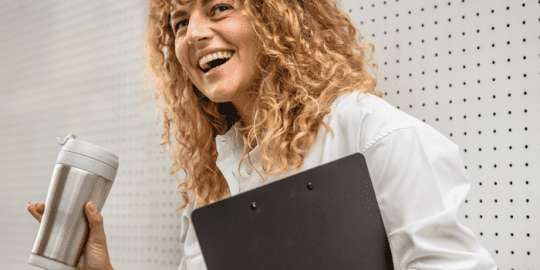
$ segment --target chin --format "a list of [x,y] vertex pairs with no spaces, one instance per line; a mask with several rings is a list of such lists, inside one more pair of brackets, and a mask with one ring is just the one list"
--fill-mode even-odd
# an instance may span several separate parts
[[234,92],[234,90],[232,89],[214,89],[216,90],[211,90],[212,95],[208,97],[209,99],[215,103],[220,103],[231,102],[232,100],[232,96]]

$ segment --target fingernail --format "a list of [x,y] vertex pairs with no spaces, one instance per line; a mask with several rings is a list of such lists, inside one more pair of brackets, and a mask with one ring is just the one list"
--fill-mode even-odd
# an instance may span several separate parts
[[93,204],[91,201],[89,207],[92,214],[94,214],[98,211],[97,210]]
[[28,202],[28,205],[32,204],[30,203],[32,202]]

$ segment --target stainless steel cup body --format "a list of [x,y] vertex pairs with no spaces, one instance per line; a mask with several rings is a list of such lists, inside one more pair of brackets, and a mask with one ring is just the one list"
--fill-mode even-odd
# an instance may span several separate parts
[[89,227],[84,208],[86,203],[92,201],[99,212],[101,210],[112,186],[113,182],[98,175],[81,169],[63,164],[56,164],[53,173],[49,188],[45,205],[46,205],[37,237],[32,250],[32,255],[38,256],[50,259],[65,265],[67,269],[75,269],[81,257],[89,232]]

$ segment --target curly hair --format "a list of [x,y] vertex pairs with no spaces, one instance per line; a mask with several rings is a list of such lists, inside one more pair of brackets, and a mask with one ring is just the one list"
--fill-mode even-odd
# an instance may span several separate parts
[[[335,0],[236,0],[234,7],[248,16],[262,49],[257,56],[257,65],[260,70],[256,83],[249,91],[256,93],[255,108],[252,124],[241,128],[244,147],[240,165],[255,143],[259,145],[262,158],[261,167],[266,174],[279,174],[291,166],[298,168],[304,164],[304,160],[322,124],[333,135],[331,127],[321,119],[331,112],[331,104],[340,96],[359,90],[364,93],[370,93],[382,98],[383,94],[376,91],[377,64],[371,64],[375,46],[371,43],[364,45],[349,17]],[[160,102],[156,113],[163,116],[161,123],[164,129],[160,136],[163,140],[161,144],[171,155],[173,168],[168,174],[175,175],[181,169],[185,174],[184,178],[176,188],[185,202],[174,213],[184,208],[195,199],[187,195],[195,192],[199,199],[196,206],[203,206],[230,196],[227,182],[216,164],[218,154],[215,140],[216,136],[226,133],[240,118],[232,103],[215,103],[206,97],[193,85],[174,54],[174,35],[169,16],[173,12],[174,0],[149,0],[149,14],[147,23],[145,51],[146,57],[146,78],[151,77],[151,84],[156,86],[157,91],[153,96]],[[369,48],[372,52],[367,58]],[[375,74],[370,74],[372,68]]]

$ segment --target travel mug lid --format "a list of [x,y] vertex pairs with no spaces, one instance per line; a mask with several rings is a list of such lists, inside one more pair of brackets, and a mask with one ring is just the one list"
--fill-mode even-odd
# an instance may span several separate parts
[[83,141],[76,139],[76,136],[71,133],[62,141],[58,137],[57,139],[60,145],[63,145],[61,151],[65,151],[70,152],[88,157],[97,160],[106,164],[114,168],[114,170],[117,170],[119,164],[118,160],[118,156],[112,152],[102,147]]

